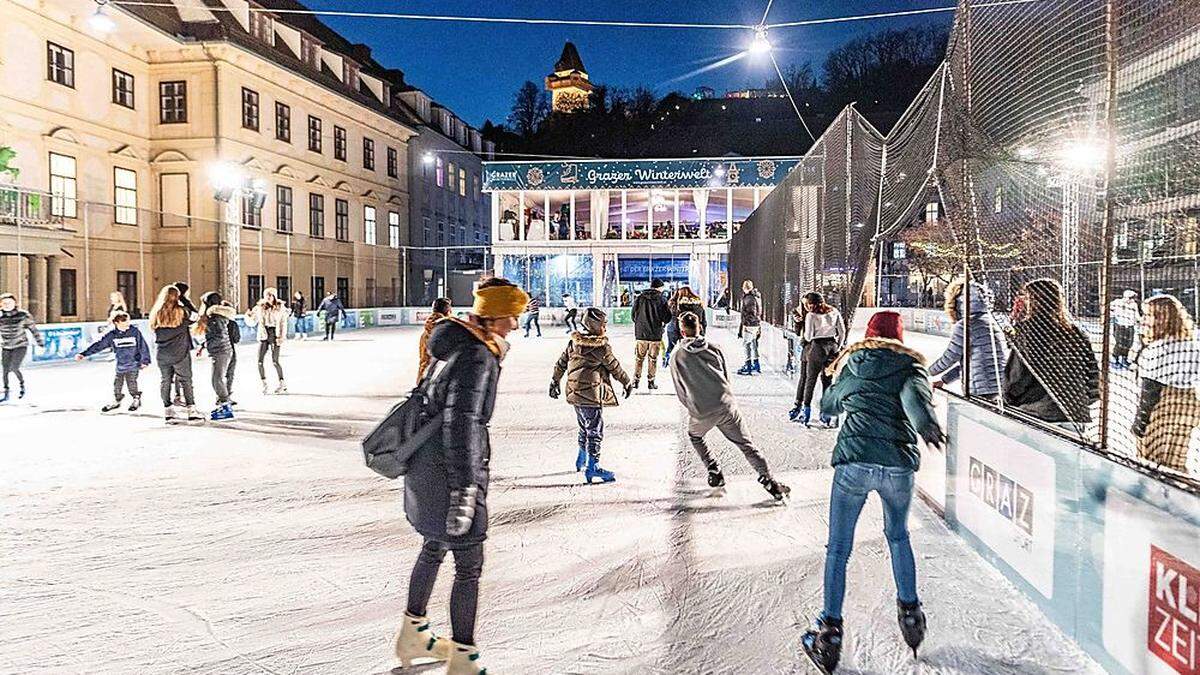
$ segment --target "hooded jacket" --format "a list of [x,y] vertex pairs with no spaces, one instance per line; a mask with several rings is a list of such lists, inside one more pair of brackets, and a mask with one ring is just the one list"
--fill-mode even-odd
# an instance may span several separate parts
[[660,290],[653,288],[640,292],[635,299],[631,312],[634,323],[635,335],[636,340],[656,342],[662,340],[665,325],[671,320],[671,313],[669,309],[667,300]]
[[1004,395],[1006,404],[1043,421],[1086,423],[1091,420],[1089,405],[1099,399],[1099,366],[1087,335],[1076,325],[1065,326],[1055,321],[1028,319],[1015,324],[1011,340],[1013,349],[1005,368]]
[[677,321],[680,316],[685,313],[690,312],[697,316],[702,327],[707,327],[706,314],[702,301],[697,297],[689,297],[673,298],[669,303],[670,312],[674,321]]
[[[1006,364],[1006,342],[1002,331],[992,317],[993,296],[990,290],[978,284],[971,284],[971,310],[969,314],[970,362],[969,381],[970,393],[974,395],[992,396],[1000,393],[1002,378]],[[944,382],[949,383],[959,380],[961,373],[961,363],[964,351],[964,327],[968,320],[964,315],[965,295],[961,282],[956,282],[958,291],[953,284],[947,294],[954,299],[953,304],[947,303],[946,312],[954,323],[949,344],[943,354],[929,368],[930,375],[941,375]]]
[[[405,478],[404,501],[406,517],[418,533],[433,540],[457,544],[479,543],[486,539],[488,523],[487,502],[490,454],[489,424],[493,413],[501,362],[507,349],[505,342],[460,319],[451,317],[437,323],[428,342],[429,353],[435,360],[446,361],[455,358],[434,380],[431,392],[432,407],[430,415],[441,422],[441,433],[413,455]],[[450,491],[471,485],[478,485],[475,516],[470,530],[462,536],[450,537],[446,532],[446,518],[450,503]]]
[[114,352],[116,360],[116,372],[120,374],[124,373],[137,372],[142,366],[147,366],[152,362],[148,344],[140,331],[136,326],[131,325],[124,330],[114,327],[80,353],[84,357],[89,357],[111,348]]
[[727,363],[722,351],[715,345],[708,342],[704,335],[683,338],[672,353],[670,370],[676,394],[693,419],[703,419],[731,412],[735,404],[728,378]]
[[449,315],[441,313],[434,312],[424,321],[424,328],[422,334],[419,339],[419,357],[417,377],[418,383],[422,379],[431,361],[431,358],[428,351],[428,341],[437,322]]
[[234,308],[224,305],[214,305],[206,308],[206,323],[204,336],[205,348],[211,356],[227,353],[234,347],[231,340],[229,326],[235,315]]
[[8,311],[0,310],[0,346],[9,350],[22,348],[28,346],[27,332],[32,334],[38,346],[44,346],[44,340],[37,328],[36,323],[30,314],[25,310],[18,308]]
[[552,381],[559,382],[565,373],[567,377],[566,390],[566,402],[574,406],[585,407],[611,407],[619,404],[610,379],[614,378],[626,387],[630,385],[631,380],[616,358],[606,336],[598,336],[575,333],[556,364]]
[[848,347],[831,367],[837,372],[834,384],[824,391],[821,401],[822,412],[828,415],[845,415],[832,456],[832,466],[848,463],[867,463],[918,470],[920,463],[918,438],[940,443],[943,436],[932,406],[932,392],[922,356],[894,339],[869,338]]
[[330,295],[321,301],[316,310],[325,312],[324,322],[328,323],[336,323],[341,315],[345,315],[345,308],[339,297],[335,295]]
[[741,322],[740,327],[756,327],[760,326],[762,318],[762,306],[761,295],[758,289],[756,288],[743,295],[740,305]]

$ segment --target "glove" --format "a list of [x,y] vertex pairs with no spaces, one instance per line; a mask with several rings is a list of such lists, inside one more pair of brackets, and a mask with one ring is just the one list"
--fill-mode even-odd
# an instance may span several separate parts
[[559,381],[552,381],[549,388],[549,396],[553,399],[558,399],[561,393]]
[[446,531],[449,536],[456,537],[464,535],[471,530],[476,508],[476,499],[479,490],[478,486],[473,485],[460,489],[451,490],[450,503],[446,518]]
[[624,398],[628,399],[631,395],[633,391],[633,386],[631,382],[624,385]]

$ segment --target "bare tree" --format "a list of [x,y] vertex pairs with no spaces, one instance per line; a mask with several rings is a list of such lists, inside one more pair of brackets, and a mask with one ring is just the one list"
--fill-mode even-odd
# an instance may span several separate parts
[[531,81],[526,81],[514,95],[513,105],[508,120],[512,128],[524,138],[529,140],[547,118],[550,110],[549,98],[546,92]]

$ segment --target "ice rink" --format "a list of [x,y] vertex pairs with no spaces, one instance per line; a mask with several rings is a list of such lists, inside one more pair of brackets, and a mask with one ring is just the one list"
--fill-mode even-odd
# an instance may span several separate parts
[[[402,516],[401,481],[387,482],[364,467],[356,441],[415,379],[417,328],[354,331],[333,342],[289,342],[282,353],[290,394],[262,396],[249,346],[242,350],[234,396],[240,403],[237,420],[191,427],[163,425],[156,366],[143,372],[146,406],[136,414],[100,415],[111,388],[112,363],[89,363],[28,369],[29,399],[0,407],[2,482],[0,489],[0,673],[386,673],[396,666],[390,644],[403,610],[408,573],[420,542]],[[501,378],[493,435],[491,522],[477,636],[491,673],[814,673],[800,649],[799,635],[820,609],[833,433],[787,423],[793,385],[778,374],[735,379],[741,407],[776,474],[793,488],[791,506],[773,506],[734,447],[710,436],[730,483],[726,495],[713,497],[683,432],[682,412],[664,372],[657,393],[642,391],[607,413],[603,465],[617,474],[618,483],[588,486],[573,469],[576,429],[573,410],[546,395],[553,363],[567,341],[560,329],[548,326],[544,339],[515,338]],[[1101,671],[1008,582],[953,535],[924,504],[915,505],[911,526],[930,634],[916,662],[896,628],[894,593],[878,501],[872,498],[859,525],[846,605],[847,642],[840,673],[1076,673]],[[449,635],[446,609],[452,565],[446,564],[431,606],[434,625]],[[196,362],[197,396],[203,408],[213,402],[206,359]],[[632,334],[616,331],[616,350],[624,365],[632,368]],[[728,333],[716,333],[736,368],[741,350]]]

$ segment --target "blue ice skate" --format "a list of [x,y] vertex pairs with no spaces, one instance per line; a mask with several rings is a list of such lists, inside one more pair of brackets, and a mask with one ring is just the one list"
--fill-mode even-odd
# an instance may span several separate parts
[[575,467],[576,472],[582,471],[587,461],[588,457],[587,452],[585,448],[581,447],[578,452]]
[[615,476],[612,472],[599,467],[597,458],[589,455],[585,474],[585,478],[590,485],[594,479],[599,479],[602,483],[615,482]]
[[211,412],[210,417],[211,421],[216,421],[232,419],[234,416],[231,406],[227,403],[225,403],[220,405]]

